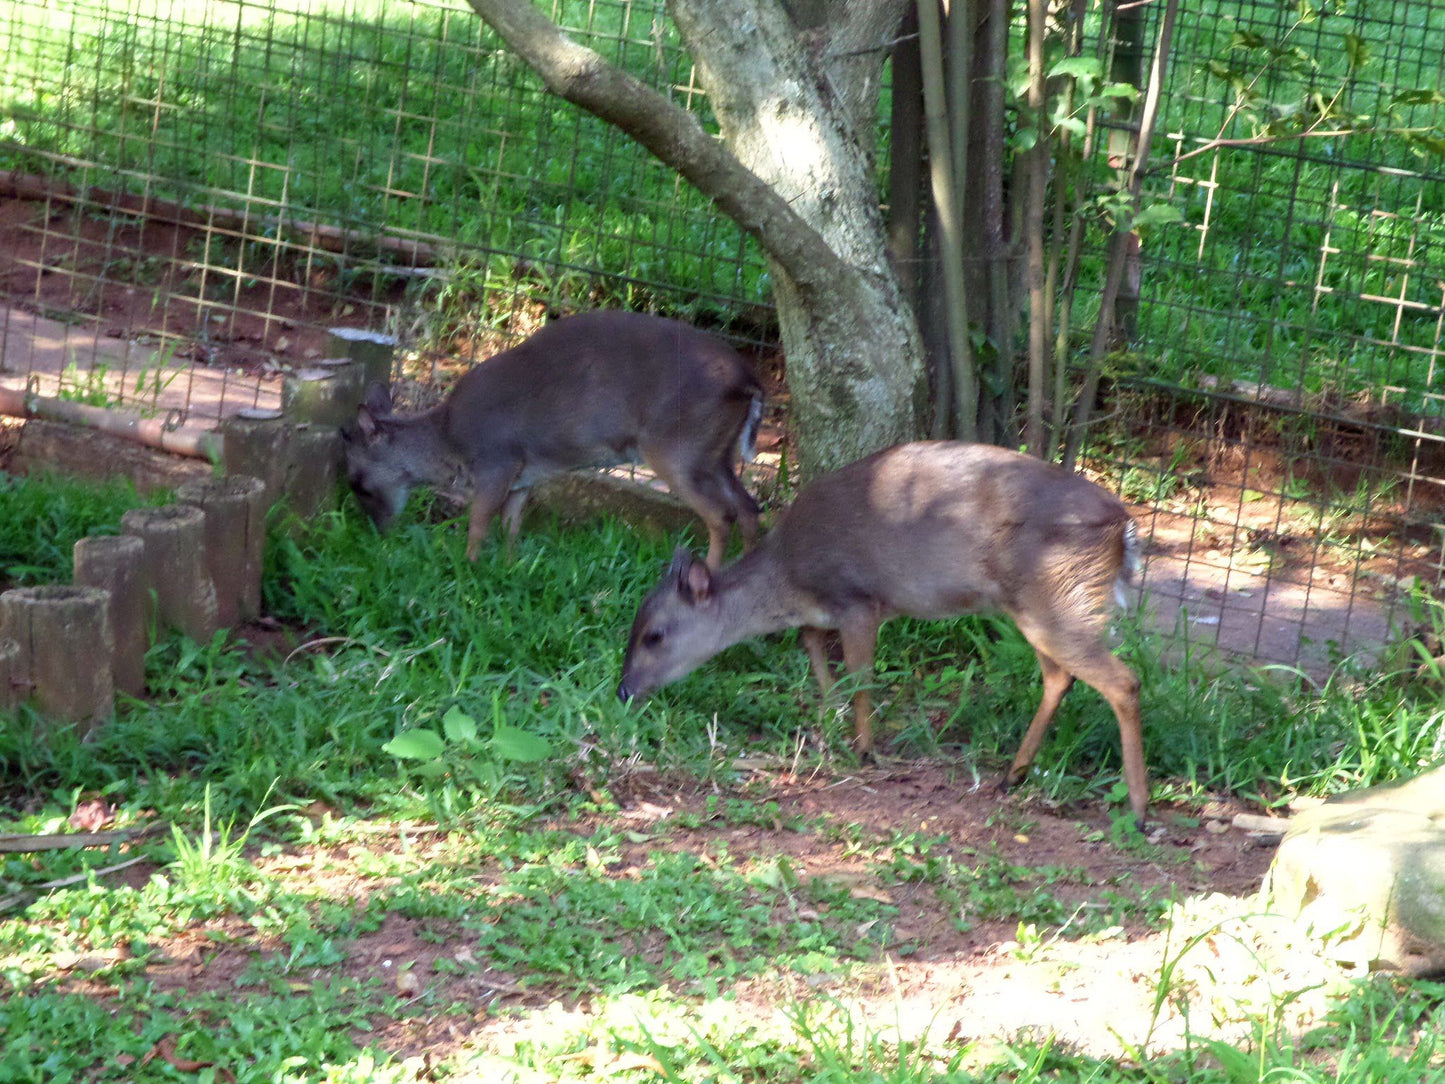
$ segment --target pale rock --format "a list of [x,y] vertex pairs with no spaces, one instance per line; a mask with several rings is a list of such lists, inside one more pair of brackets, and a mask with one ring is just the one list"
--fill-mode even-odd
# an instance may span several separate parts
[[1445,972],[1445,767],[1439,767],[1404,782],[1339,796],[1292,818],[1261,891],[1261,900],[1269,909],[1292,918],[1323,942],[1323,951],[1334,959],[1374,970],[1397,970],[1414,976]]

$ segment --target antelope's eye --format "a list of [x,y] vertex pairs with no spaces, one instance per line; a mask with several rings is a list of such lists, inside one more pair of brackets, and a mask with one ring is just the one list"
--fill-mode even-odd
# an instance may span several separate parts
[[655,648],[663,641],[663,635],[660,631],[650,630],[643,635],[641,642],[643,647],[650,648]]

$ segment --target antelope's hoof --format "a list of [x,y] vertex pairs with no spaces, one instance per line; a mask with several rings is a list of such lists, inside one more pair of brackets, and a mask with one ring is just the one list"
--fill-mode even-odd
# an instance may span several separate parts
[[997,792],[1001,795],[1007,794],[1027,777],[1027,770],[1015,772],[1012,768],[1001,775],[996,786]]

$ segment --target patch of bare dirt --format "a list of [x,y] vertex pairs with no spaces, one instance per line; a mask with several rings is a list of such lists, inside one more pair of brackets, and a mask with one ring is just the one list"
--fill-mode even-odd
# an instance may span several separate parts
[[338,264],[332,261],[300,262],[274,247],[269,262],[228,230],[209,231],[199,227],[137,217],[92,215],[70,204],[11,198],[0,200],[0,292],[21,308],[43,314],[79,314],[97,320],[104,335],[130,340],[149,337],[179,344],[175,358],[254,374],[274,365],[277,359],[319,357],[331,326],[367,326],[388,298],[369,299],[341,289]]
[[[1346,654],[1380,657],[1409,631],[1406,593],[1411,585],[1438,586],[1442,556],[1438,521],[1445,508],[1445,442],[1423,436],[1413,441],[1397,436],[1379,405],[1322,402],[1315,405],[1328,416],[1308,420],[1273,414],[1268,403],[1216,405],[1217,417],[1195,416],[1177,404],[1149,400],[1133,404],[1136,447],[1125,456],[1162,488],[1160,499],[1131,508],[1146,540],[1141,586],[1150,624],[1164,634],[1187,638],[1196,659],[1216,648],[1228,659],[1294,665],[1318,680],[1327,677]],[[1418,429],[1420,422],[1398,417],[1400,430]]]
[[[1053,808],[1025,795],[999,796],[993,776],[974,783],[949,763],[918,761],[868,769],[837,777],[758,772],[742,792],[753,801],[777,803],[778,826],[741,826],[675,830],[663,846],[700,851],[721,841],[733,856],[764,857],[785,855],[805,872],[861,886],[871,875],[873,860],[815,830],[783,830],[786,823],[856,825],[868,840],[884,839],[892,832],[949,837],[951,850],[964,865],[972,855],[992,855],[1016,867],[1057,867],[1071,871],[1073,883],[1054,883],[1048,890],[1068,904],[1086,903],[1101,885],[1118,885],[1132,895],[1160,892],[1187,895],[1217,891],[1239,896],[1257,890],[1274,850],[1245,832],[1219,831],[1242,806],[1219,802],[1205,812],[1212,829],[1185,827],[1163,807],[1154,807],[1153,849],[1146,859],[1119,849],[1110,839],[1111,822],[1106,810],[1096,807]],[[869,890],[870,897],[897,905],[896,941],[924,960],[978,952],[1013,933],[1014,922],[972,924],[961,930],[939,907],[931,885],[904,884]],[[644,773],[632,783],[635,805],[621,817],[635,822],[650,809],[699,813],[707,796],[686,790],[671,793]],[[657,785],[653,798],[639,797]],[[648,843],[637,851],[660,848]]]
[[[1017,918],[978,921],[949,910],[932,884],[878,878],[880,847],[893,831],[946,839],[940,849],[966,868],[988,860],[1032,870],[1053,866],[1067,874],[1041,889],[1083,914],[1113,892],[1124,900],[1217,898],[1246,911],[1274,853],[1272,846],[1228,825],[1234,808],[1222,803],[1206,811],[1200,825],[1157,806],[1151,846],[1125,851],[1109,841],[1108,811],[1090,805],[1056,809],[1026,793],[1000,798],[989,779],[977,786],[948,763],[917,761],[834,775],[796,775],[773,766],[755,768],[738,788],[726,792],[643,768],[618,774],[609,787],[618,811],[553,822],[549,828],[589,834],[609,825],[628,835],[614,877],[637,877],[658,852],[691,852],[705,859],[725,852],[734,863],[771,862],[784,855],[801,882],[816,877],[897,909],[883,958],[838,977],[768,974],[742,980],[730,989],[737,1004],[766,1017],[783,1004],[830,993],[875,1018],[906,1005],[910,1029],[935,1028],[954,1013],[966,1038],[1003,1037],[1029,1025],[1084,1042],[1103,1020],[1121,1036],[1148,1027],[1164,942],[1139,909],[1122,911],[1119,926],[1099,941],[1062,934],[1031,956],[1020,951]],[[453,1046],[503,1043],[525,1025],[515,1010],[560,1006],[565,1012],[589,1012],[590,994],[575,982],[493,969],[474,949],[474,938],[456,922],[366,912],[366,901],[389,882],[355,873],[366,852],[434,853],[440,862],[454,845],[424,831],[407,830],[337,846],[305,848],[255,859],[273,877],[296,878],[298,890],[355,906],[360,933],[338,944],[340,961],[333,966],[299,968],[290,980],[299,993],[312,983],[344,981],[429,1008],[389,1015],[378,1007],[360,1041],[377,1043],[398,1056],[437,1055]],[[229,918],[207,922],[152,944],[144,978],[165,990],[225,993],[234,989],[254,963],[289,951],[276,937]],[[673,951],[662,934],[642,934],[628,950],[661,963]],[[67,987],[108,998],[110,984],[85,975],[96,966],[81,962]],[[728,821],[717,802],[745,798],[750,810],[766,810],[761,823]],[[504,882],[505,870],[483,863],[475,878],[479,900]],[[128,879],[137,884],[150,872],[130,870]],[[1217,948],[1204,954],[1217,964]]]

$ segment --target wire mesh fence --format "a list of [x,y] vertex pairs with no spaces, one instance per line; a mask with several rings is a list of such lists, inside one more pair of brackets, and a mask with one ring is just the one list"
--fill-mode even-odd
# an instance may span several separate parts
[[[12,370],[40,376],[40,387],[100,401],[174,404],[201,416],[222,404],[200,396],[172,362],[192,362],[253,377],[318,355],[325,330],[340,325],[390,330],[437,356],[470,361],[531,324],[540,304],[581,308],[605,300],[657,306],[709,322],[733,322],[766,301],[765,266],[738,229],[616,130],[545,95],[541,82],[497,42],[465,4],[200,0],[159,5],[121,0],[79,0],[51,5],[9,4],[0,24],[0,48],[10,60],[0,82],[6,117],[0,135],[0,193],[11,197],[0,275],[12,306],[4,327]],[[689,64],[654,6],[572,2],[554,9],[564,27],[683,102],[696,99]],[[25,339],[55,344],[15,361]]]
[[1439,89],[1445,81],[1445,8],[1399,0],[1339,10],[1273,3],[1186,6],[1175,35],[1150,190],[1179,210],[1184,222],[1146,238],[1135,349],[1139,361],[1120,380],[1123,406],[1136,405],[1134,431],[1144,439],[1124,477],[1150,505],[1155,538],[1154,593],[1179,604],[1194,639],[1317,670],[1351,647],[1378,642],[1411,620],[1408,587],[1441,584],[1445,470],[1445,389],[1441,374],[1445,255],[1445,191],[1439,147],[1422,146],[1415,137],[1440,130]]
[[[609,304],[658,309],[759,342],[770,338],[768,266],[742,232],[620,132],[554,98],[460,0],[171,0],[57,0],[0,7],[0,382],[83,401],[210,419],[239,407],[275,405],[280,372],[322,356],[336,326],[395,334],[416,397],[560,311]],[[1148,191],[1183,217],[1144,236],[1132,349],[1111,372],[1113,414],[1093,429],[1092,454],[1142,512],[1154,538],[1145,583],[1157,610],[1201,641],[1288,664],[1327,665],[1334,654],[1383,639],[1405,614],[1407,582],[1441,582],[1445,460],[1441,381],[1445,198],[1440,156],[1409,137],[1438,121],[1439,104],[1425,91],[1445,84],[1445,9],[1425,0],[1319,10],[1262,0],[1184,5],[1172,45]],[[549,12],[572,34],[711,124],[707,104],[660,0],[553,0]],[[1399,132],[1322,133],[1343,104]],[[1296,109],[1303,137],[1259,139],[1261,116],[1276,124]],[[1143,5],[1145,41],[1163,5]]]

